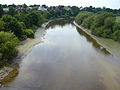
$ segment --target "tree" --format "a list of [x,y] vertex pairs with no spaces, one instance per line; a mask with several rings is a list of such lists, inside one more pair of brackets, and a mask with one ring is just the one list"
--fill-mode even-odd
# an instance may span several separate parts
[[90,12],[81,12],[76,16],[75,20],[78,24],[82,24],[84,20],[85,19],[94,14]]
[[2,6],[1,4],[0,7],[0,19],[4,13]]
[[120,30],[118,30],[114,32],[113,35],[113,39],[120,42]]
[[11,33],[5,32],[0,32],[0,66],[8,62],[10,62],[11,58],[17,54],[16,46],[17,46],[19,41],[15,35]]
[[115,24],[115,17],[107,17],[104,22],[105,29],[106,28],[112,29],[114,24]]
[[24,32],[26,36],[30,38],[34,38],[34,34],[33,30],[29,29],[25,29]]
[[87,18],[83,21],[82,26],[84,26],[86,28],[90,29],[92,24],[93,24],[95,15],[93,15]]
[[20,39],[24,38],[23,37],[23,32],[22,28],[20,24],[17,20],[18,19],[16,19],[13,17],[9,15],[5,15],[3,16],[2,16],[1,20],[5,22],[4,29],[4,31],[8,32],[12,32]]
[[12,16],[13,16],[17,13],[16,12],[15,8],[11,7],[12,8],[9,8],[8,14]]
[[99,27],[104,26],[104,22],[107,17],[112,17],[116,16],[112,13],[103,13],[96,15],[94,22],[92,26],[93,31],[94,29]]
[[73,16],[76,16],[80,11],[80,9],[78,7],[74,6],[73,6],[71,8],[72,13],[73,11]]
[[4,27],[5,25],[4,21],[1,21],[0,19],[0,31],[4,31]]
[[113,31],[115,31],[120,30],[120,23],[116,22],[113,27]]

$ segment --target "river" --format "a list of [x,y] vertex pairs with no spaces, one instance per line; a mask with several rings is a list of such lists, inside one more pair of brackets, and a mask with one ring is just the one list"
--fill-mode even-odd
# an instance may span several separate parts
[[[55,21],[51,22],[48,24],[43,32],[42,38],[42,42],[39,43],[31,48],[30,52],[23,58],[22,59],[19,65],[19,72],[17,76],[8,84],[0,88],[0,90],[120,90],[120,60],[116,58],[112,55],[105,49],[100,46],[95,40],[74,25],[71,20],[58,20],[60,21]],[[41,40],[41,37],[37,37],[38,39],[40,38]],[[39,35],[41,34],[36,34]]]

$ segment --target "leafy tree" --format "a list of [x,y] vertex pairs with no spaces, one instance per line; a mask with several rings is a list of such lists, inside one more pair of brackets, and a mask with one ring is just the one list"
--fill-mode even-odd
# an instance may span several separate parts
[[72,15],[75,16],[80,12],[80,9],[78,7],[74,6],[71,7],[71,12],[73,12]]
[[84,26],[86,28],[90,29],[92,24],[93,24],[95,15],[93,15],[87,18],[83,21],[82,26]]
[[8,62],[10,62],[10,59],[17,54],[16,46],[17,46],[19,41],[18,40],[16,36],[14,34],[5,32],[0,32],[0,66]]
[[0,31],[4,31],[4,27],[5,25],[4,21],[1,21],[0,19]]
[[103,13],[96,15],[94,22],[92,26],[93,31],[96,27],[97,28],[100,27],[104,25],[104,22],[107,17],[111,17],[116,16],[112,13]]
[[108,28],[112,29],[112,28],[115,23],[115,17],[107,17],[104,22],[105,29],[106,28]]
[[[76,15],[75,21],[80,25],[81,25],[86,28],[91,29],[92,34],[96,35],[97,36],[108,38],[109,38],[113,39],[117,41],[120,41],[120,24],[118,20],[116,20],[115,14],[106,12],[98,14],[91,14],[88,12],[81,12],[77,17]],[[119,17],[118,15],[117,18]],[[104,9],[106,9],[105,7]]]
[[24,32],[26,36],[30,38],[34,38],[34,34],[33,30],[29,29],[25,29]]
[[113,39],[120,42],[120,30],[118,30],[114,32],[113,35]]
[[17,13],[16,12],[15,8],[11,7],[12,8],[9,8],[8,14],[12,16],[13,16]]
[[1,4],[0,7],[0,19],[4,13],[2,6]]
[[90,16],[94,14],[90,12],[81,12],[76,16],[75,20],[78,24],[82,24],[84,19],[88,18]]
[[23,37],[22,38],[23,32],[22,28],[20,24],[17,20],[18,19],[16,19],[13,17],[9,15],[5,15],[3,16],[2,16],[1,20],[5,22],[4,29],[4,31],[11,32],[12,32],[20,39],[24,38]]
[[120,23],[116,22],[113,27],[113,31],[115,31],[120,30]]

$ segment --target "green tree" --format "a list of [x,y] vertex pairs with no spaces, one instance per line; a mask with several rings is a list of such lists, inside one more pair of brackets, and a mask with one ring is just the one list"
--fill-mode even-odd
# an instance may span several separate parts
[[120,42],[120,30],[118,30],[114,32],[113,35],[113,39]]
[[2,6],[1,4],[0,7],[0,19],[4,13]]
[[0,32],[0,66],[10,61],[12,57],[16,55],[17,53],[16,46],[17,46],[19,41],[15,35],[11,33],[5,32]]
[[91,15],[93,16],[90,16],[83,21],[82,26],[84,26],[86,28],[90,29],[91,25],[93,24],[95,15]]
[[90,16],[94,14],[90,12],[81,12],[76,16],[75,20],[77,23],[81,25],[83,23],[84,19],[88,18]]
[[115,24],[115,17],[107,17],[104,22],[104,24],[105,28],[109,28],[112,29],[114,24]]
[[2,22],[0,19],[0,31],[4,31],[5,24],[3,20]]
[[113,27],[113,31],[115,31],[120,30],[120,23],[116,22]]
[[4,31],[11,32],[12,32],[20,39],[24,38],[23,37],[23,30],[20,24],[17,20],[18,19],[16,19],[13,17],[9,15],[6,15],[2,16],[1,20],[5,22],[4,29]]
[[99,27],[104,26],[104,22],[107,17],[111,17],[116,16],[112,13],[103,13],[96,15],[94,22],[92,25],[92,29],[94,30],[94,29]]
[[12,16],[13,16],[17,13],[16,12],[15,8],[11,7],[12,8],[9,8],[8,14]]
[[34,38],[34,34],[33,30],[29,29],[25,29],[24,32],[26,36],[30,38]]

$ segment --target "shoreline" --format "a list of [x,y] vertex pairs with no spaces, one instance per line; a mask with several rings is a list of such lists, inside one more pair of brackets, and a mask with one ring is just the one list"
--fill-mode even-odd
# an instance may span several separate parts
[[[30,51],[30,48],[41,42],[43,42],[38,38],[43,38],[40,36],[36,34],[41,32],[39,32],[41,29],[41,31],[45,30],[45,28],[50,22],[58,20],[71,19],[73,18],[57,18],[55,19],[49,20],[43,24],[42,25],[41,27],[36,30],[35,34],[35,38],[33,39],[28,38],[25,40],[21,42],[20,41],[21,45],[20,44],[17,48],[20,54],[22,54],[26,56]],[[41,34],[42,34],[43,33],[41,33]],[[18,56],[19,56],[19,55],[18,54]]]
[[13,71],[16,67],[13,66],[20,64],[18,63],[20,63],[22,58],[23,58],[31,51],[32,47],[40,43],[42,43],[42,38],[45,34],[44,35],[45,28],[47,25],[49,23],[56,20],[61,20],[66,19],[68,18],[60,18],[56,19],[50,20],[42,24],[42,26],[37,29],[35,33],[35,38],[33,39],[28,38],[25,40],[20,42],[20,44],[16,47],[18,50],[18,54],[13,60],[14,63],[9,66],[5,66],[1,69],[0,70],[0,88],[2,85],[2,81],[3,81],[5,77],[9,76],[9,73]]
[[[120,52],[118,52],[114,49],[116,48],[111,48],[110,46],[106,46],[110,43],[104,42],[102,41],[104,40],[109,41],[113,43],[113,45],[117,44],[115,45],[119,47],[119,51],[120,49],[120,44],[117,42],[113,41],[113,40],[100,37],[94,36],[96,35],[91,34],[91,31],[79,25],[74,21],[73,20],[73,24],[79,28],[83,31],[90,36],[95,40],[96,40],[96,42],[102,47],[100,49],[104,48],[112,55],[116,58],[120,59],[120,55],[119,54]],[[111,46],[112,46],[112,45],[111,44]],[[117,48],[117,50],[118,50],[118,49]],[[114,51],[114,52],[113,53],[113,51]],[[117,55],[117,53],[118,53],[118,54]]]

